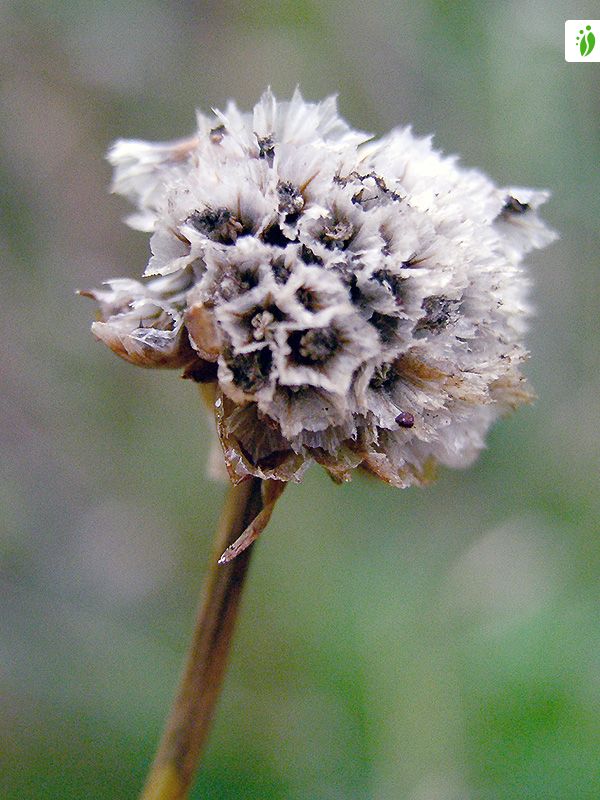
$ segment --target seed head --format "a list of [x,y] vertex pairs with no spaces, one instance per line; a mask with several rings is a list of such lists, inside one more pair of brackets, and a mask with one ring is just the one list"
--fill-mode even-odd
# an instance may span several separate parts
[[132,227],[150,232],[152,255],[143,282],[113,279],[103,290],[87,293],[99,302],[101,320],[92,325],[93,333],[121,356],[142,366],[185,367],[184,377],[215,384],[215,412],[226,464],[234,482],[250,475],[283,481],[299,480],[309,463],[320,462],[336,481],[347,480],[358,466],[399,487],[427,482],[435,463],[466,466],[482,448],[490,423],[529,398],[519,367],[527,355],[522,341],[528,309],[523,258],[531,249],[543,247],[556,237],[536,214],[548,193],[520,188],[498,188],[479,171],[464,169],[404,128],[377,140],[351,128],[338,116],[334,98],[307,104],[297,90],[290,102],[278,102],[268,90],[250,114],[242,114],[233,103],[209,117],[199,113],[194,138],[161,144],[118,140],[108,153],[115,170],[113,190],[128,197],[138,210],[127,220]]

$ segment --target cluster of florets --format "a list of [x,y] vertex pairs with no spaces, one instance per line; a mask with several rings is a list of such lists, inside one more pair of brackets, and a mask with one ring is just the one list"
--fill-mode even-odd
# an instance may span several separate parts
[[463,169],[404,128],[374,142],[339,119],[333,97],[319,104],[305,103],[297,91],[290,102],[280,103],[267,91],[251,114],[241,114],[233,104],[210,119],[200,113],[194,138],[163,144],[119,140],[108,154],[115,169],[114,190],[130,198],[138,208],[128,224],[151,233],[150,281],[115,280],[91,295],[100,302],[101,320],[93,324],[94,333],[123,357],[142,366],[185,367],[185,376],[214,386],[218,430],[230,475],[236,481],[249,474],[283,480],[298,479],[309,462],[318,461],[339,481],[359,465],[397,487],[428,481],[435,463],[466,465],[483,446],[485,433],[495,418],[529,398],[518,368],[526,355],[523,345],[527,284],[521,265],[524,254],[554,238],[535,212],[547,194],[524,189],[499,189],[480,172]]

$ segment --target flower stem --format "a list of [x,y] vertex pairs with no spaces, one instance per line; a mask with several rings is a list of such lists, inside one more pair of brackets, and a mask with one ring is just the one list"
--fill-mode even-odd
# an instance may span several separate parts
[[140,800],[181,800],[187,796],[204,745],[208,735],[223,679],[243,585],[252,548],[245,550],[231,562],[218,565],[218,560],[225,549],[235,541],[263,509],[262,482],[259,478],[250,478],[229,489],[225,508],[218,530],[200,604],[192,641],[177,695],[168,718],[160,744]]

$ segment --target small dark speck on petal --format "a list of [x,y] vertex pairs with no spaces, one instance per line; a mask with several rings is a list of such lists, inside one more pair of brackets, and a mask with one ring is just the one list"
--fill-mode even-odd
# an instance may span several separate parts
[[225,125],[221,124],[212,129],[211,130],[209,135],[210,141],[214,144],[220,144],[224,137],[227,131],[226,130]]
[[272,135],[261,137],[256,134],[258,149],[258,158],[266,160],[270,167],[272,166],[275,153],[275,143]]
[[526,212],[530,207],[528,203],[522,203],[516,198],[512,196],[507,196],[503,207],[503,211],[512,213],[517,214],[522,214]]

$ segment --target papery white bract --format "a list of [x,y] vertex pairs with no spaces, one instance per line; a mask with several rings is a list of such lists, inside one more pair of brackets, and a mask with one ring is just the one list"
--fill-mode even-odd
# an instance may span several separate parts
[[198,113],[195,137],[162,144],[119,141],[108,154],[115,169],[113,189],[136,204],[129,224],[151,232],[152,257],[145,275],[158,276],[147,282],[111,281],[104,290],[88,293],[100,302],[101,318],[93,332],[121,356],[145,366],[185,366],[185,376],[216,385],[215,413],[226,463],[234,482],[252,474],[265,479],[298,480],[309,463],[320,462],[336,480],[346,480],[357,466],[398,487],[427,482],[436,463],[462,467],[478,455],[491,422],[530,398],[519,370],[526,354],[522,340],[528,311],[523,256],[532,249],[545,246],[556,237],[536,214],[547,193],[495,186],[486,176],[432,150],[430,138],[418,139],[405,127],[377,141],[350,128],[337,114],[335,100],[307,104],[297,91],[290,102],[278,102],[268,90],[250,114],[241,114],[233,103],[210,118]]

